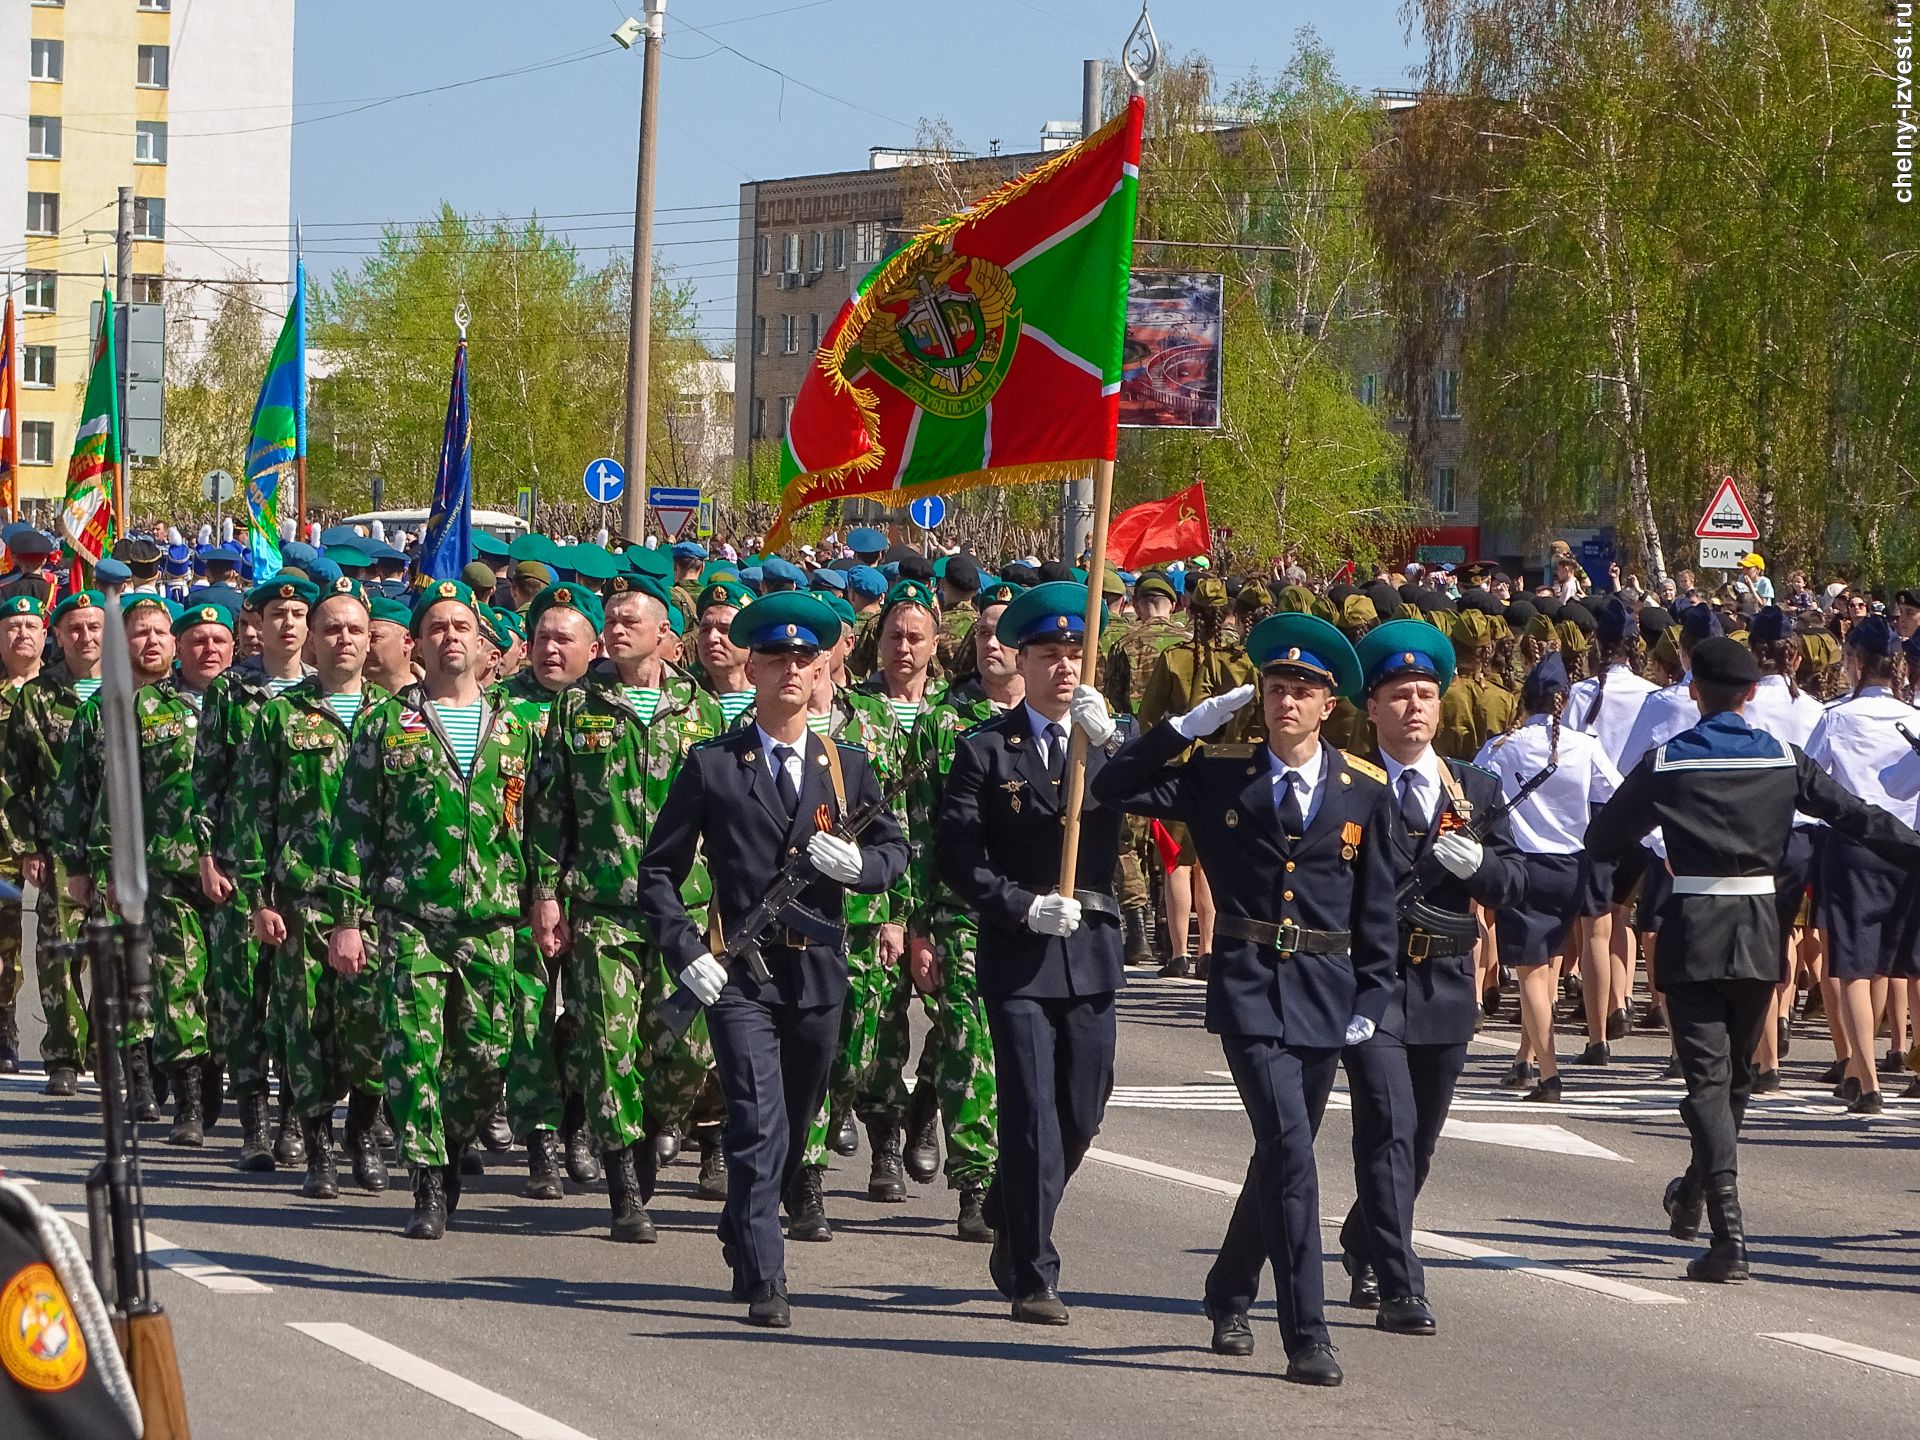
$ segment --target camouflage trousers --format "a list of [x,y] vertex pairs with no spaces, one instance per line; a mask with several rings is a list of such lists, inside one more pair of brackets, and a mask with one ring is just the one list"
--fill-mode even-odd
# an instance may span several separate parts
[[[646,1078],[645,1105],[650,1132],[674,1128],[686,1133],[697,1127],[723,1124],[726,1114],[725,1100],[719,1086],[706,1014],[703,1008],[686,1032],[665,1051]],[[655,957],[645,998],[645,1010],[648,1015],[680,986],[677,978],[663,958]],[[699,924],[700,911],[690,912]],[[650,1033],[650,1027],[643,1026],[643,1033]]]
[[0,903],[0,1034],[10,1038],[17,1037],[16,1002],[23,980],[23,910],[19,902]]
[[[345,976],[326,963],[331,917],[316,908],[291,899],[275,905],[287,925],[287,940],[269,948],[273,993],[293,1114],[302,1118],[328,1115],[347,1093],[383,1094],[382,1055],[384,1039],[381,1010],[384,982],[381,964],[369,963],[358,975]],[[378,945],[368,937],[369,961],[375,960]]]
[[50,866],[49,884],[41,890],[37,910],[38,927],[36,959],[39,992],[46,1024],[40,1047],[42,1059],[49,1069],[58,1066],[85,1068],[89,1062],[90,1020],[80,984],[87,960],[77,953],[66,959],[55,954],[55,947],[77,940],[84,914],[66,895],[66,873],[63,866]]
[[839,1049],[830,1076],[826,1099],[809,1130],[804,1163],[813,1167],[827,1164],[826,1138],[832,1113],[850,1109],[864,1120],[900,1119],[906,1107],[905,1063],[909,1051],[908,1008],[911,986],[903,960],[884,968],[877,957],[878,925],[850,925],[849,986],[842,1012]]
[[272,984],[272,962],[252,933],[249,914],[232,901],[212,908],[207,915],[209,986],[213,996],[209,1042],[211,1051],[223,1059],[235,1095],[247,1095],[267,1086],[269,1059],[277,1050],[269,1024],[269,1007]]
[[505,1091],[507,1117],[514,1135],[524,1141],[538,1129],[557,1130],[562,1123],[564,1102],[560,1077],[561,1062],[556,1024],[561,988],[549,982],[549,965],[564,966],[564,958],[551,962],[538,951],[529,928],[522,927],[514,932],[509,1052]]
[[148,912],[152,944],[154,1062],[163,1069],[204,1057],[208,1051],[208,957],[205,925],[210,908],[203,899],[197,879],[157,879],[149,893]]
[[384,1073],[388,1105],[393,1114],[401,1162],[409,1166],[446,1165],[450,1151],[468,1144],[501,1096],[510,1035],[509,1015],[513,985],[513,928],[504,922],[429,924],[382,909],[376,917],[383,985]]
[[925,1084],[931,1055],[931,1080],[936,1086],[946,1145],[945,1173],[951,1188],[988,1184],[997,1166],[997,1095],[992,1044],[976,974],[977,927],[963,918],[941,928],[936,944],[941,961],[942,985],[935,999],[935,1020],[921,1068],[921,1081]]

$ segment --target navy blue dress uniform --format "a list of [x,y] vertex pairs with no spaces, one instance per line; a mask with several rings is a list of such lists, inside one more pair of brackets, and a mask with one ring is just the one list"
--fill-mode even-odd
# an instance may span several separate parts
[[[1373,1036],[1344,1050],[1353,1106],[1356,1197],[1339,1234],[1356,1304],[1382,1304],[1377,1327],[1399,1333],[1432,1334],[1436,1325],[1425,1298],[1424,1271],[1412,1245],[1413,1215],[1480,1015],[1473,952],[1479,936],[1473,901],[1497,911],[1517,903],[1525,892],[1526,870],[1504,814],[1488,828],[1474,872],[1462,878],[1442,866],[1432,853],[1440,836],[1484,819],[1504,798],[1498,777],[1467,762],[1440,758],[1429,744],[1403,764],[1384,752],[1375,757],[1387,775],[1397,820],[1388,829],[1399,875],[1420,875],[1426,904],[1457,919],[1455,925],[1433,929],[1400,915],[1398,961],[1388,1004]],[[1398,619],[1375,628],[1356,647],[1368,697],[1390,682],[1410,678],[1430,679],[1443,694],[1454,673],[1454,651],[1448,638],[1428,622]]]
[[1691,1165],[1666,1190],[1671,1234],[1684,1239],[1697,1234],[1703,1207],[1712,1224],[1712,1246],[1687,1267],[1690,1278],[1719,1282],[1744,1280],[1749,1271],[1737,1184],[1737,1138],[1754,1078],[1753,1053],[1784,972],[1775,882],[1796,810],[1828,823],[1836,833],[1908,872],[1920,871],[1920,833],[1846,791],[1797,748],[1749,725],[1740,711],[1760,675],[1752,654],[1738,642],[1718,637],[1701,641],[1692,654],[1692,677],[1706,715],[1697,725],[1655,747],[1635,767],[1588,828],[1586,844],[1602,860],[1621,856],[1657,825],[1663,832],[1672,873],[1652,979],[1666,997],[1674,1045],[1688,1092],[1680,1108],[1692,1141]]
[[[959,736],[935,826],[939,873],[979,920],[976,977],[992,1037],[998,1102],[999,1165],[983,1204],[983,1216],[996,1235],[990,1269],[996,1286],[1014,1305],[1013,1318],[1057,1325],[1068,1318],[1056,1295],[1061,1261],[1051,1233],[1064,1190],[1099,1130],[1113,1077],[1116,1030],[1115,993],[1124,983],[1122,927],[1112,882],[1126,814],[1099,786],[1123,732],[1088,750],[1077,854],[1079,926],[1067,935],[1037,933],[1028,923],[1036,900],[1055,892],[1060,880],[1070,726],[1023,704]],[[1084,639],[1085,586],[1060,580],[1026,590],[1005,607],[995,627],[999,643],[1012,647]]]
[[[807,1127],[824,1099],[848,983],[847,943],[842,918],[845,892],[882,893],[906,871],[907,843],[891,815],[883,812],[859,838],[859,877],[847,886],[823,874],[797,897],[807,914],[801,929],[777,928],[760,946],[771,979],[758,984],[744,964],[733,967],[706,1013],[727,1113],[723,1141],[728,1164],[728,1195],[717,1231],[734,1274],[734,1297],[762,1304],[777,1289],[780,1318],[761,1323],[786,1324],[784,1250],[777,1211],[803,1155]],[[811,838],[847,813],[878,801],[880,791],[862,748],[835,747],[808,731],[794,746],[777,748],[756,723],[691,748],[654,825],[641,865],[639,906],[671,971],[679,974],[719,948]],[[841,623],[822,602],[802,593],[784,593],[746,605],[729,628],[734,643],[760,654],[829,649],[838,638]],[[679,896],[697,852],[703,853],[714,884],[712,937],[695,928]]]
[[[1395,821],[1382,769],[1321,741],[1310,762],[1283,772],[1271,743],[1206,745],[1184,764],[1176,763],[1192,742],[1179,726],[1216,701],[1205,702],[1188,716],[1162,722],[1121,749],[1094,783],[1098,797],[1144,815],[1187,823],[1217,900],[1216,936],[1206,998],[1206,1026],[1218,1036],[1253,1127],[1256,1148],[1205,1293],[1217,1350],[1245,1354],[1252,1345],[1245,1318],[1256,1296],[1262,1263],[1272,1263],[1290,1380],[1339,1384],[1325,1320],[1318,1187],[1312,1144],[1353,1022],[1383,1023],[1396,992],[1398,929],[1394,892],[1398,859],[1389,830]],[[1264,673],[1303,679],[1349,698],[1358,693],[1359,664],[1352,648],[1333,626],[1311,615],[1284,612],[1261,621],[1248,637],[1248,654]]]

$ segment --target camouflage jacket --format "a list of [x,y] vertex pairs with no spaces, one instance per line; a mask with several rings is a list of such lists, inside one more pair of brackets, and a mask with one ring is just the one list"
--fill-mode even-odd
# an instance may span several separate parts
[[951,677],[966,668],[970,660],[971,638],[974,625],[979,617],[979,611],[971,604],[953,607],[942,612],[936,644],[936,662],[941,672]]
[[[1136,717],[1143,732],[1164,719],[1185,713],[1202,700],[1247,684],[1258,684],[1259,674],[1235,636],[1224,632],[1206,645],[1190,637],[1167,647],[1160,655],[1142,693]],[[1264,737],[1264,722],[1259,704],[1245,706],[1214,739],[1216,743],[1256,742]]]
[[22,687],[5,735],[4,770],[8,780],[6,824],[10,840],[19,854],[55,854],[61,847],[54,842],[59,830],[55,802],[61,760],[76,714],[82,705],[65,662],[53,662]]
[[1160,656],[1174,645],[1191,641],[1191,634],[1184,624],[1171,617],[1132,621],[1115,628],[1113,644],[1104,654],[1104,692],[1114,710],[1136,715]]
[[[181,685],[176,674],[138,689],[133,701],[148,867],[153,877],[182,881],[196,881],[199,849],[194,829],[193,764],[201,719],[199,699]],[[98,785],[89,821],[89,864],[95,877],[104,877],[110,869],[110,830],[103,786]],[[81,735],[84,720],[90,745],[98,745],[98,706],[90,701],[76,717],[74,735]]]
[[533,706],[538,711],[537,735],[544,738],[547,728],[548,716],[558,695],[540,683],[530,664],[498,684],[495,689],[508,700],[524,702]]
[[938,875],[934,851],[935,821],[959,735],[1001,712],[985,695],[976,679],[952,687],[938,703],[923,711],[908,738],[907,764],[919,772],[908,790],[910,861],[911,928],[917,933],[931,935],[955,923],[972,923],[970,914]]
[[[555,696],[535,765],[529,837],[533,896],[630,909],[638,904],[640,860],[656,819],[690,746],[721,733],[720,706],[684,673],[669,666],[662,677],[661,698],[651,721],[643,721],[630,703],[610,661],[592,666],[583,682]],[[708,902],[712,888],[703,862],[697,859],[681,891],[690,909]]]
[[[840,692],[851,714],[846,726],[832,734],[841,743],[866,749],[878,783],[884,789],[907,771],[911,726],[900,725],[877,676],[865,684]],[[916,867],[911,862],[906,873],[886,893],[869,897],[848,891],[848,923],[879,923],[906,924],[915,907],[913,874]],[[918,720],[943,701],[948,689],[945,681],[930,679],[925,690]],[[903,792],[895,798],[892,809],[904,835],[909,832],[909,796]]]
[[95,815],[104,808],[104,746],[99,692],[76,708],[61,749],[47,813],[46,848],[70,874],[89,874],[97,880],[104,879],[106,851],[104,835],[95,849]]
[[221,829],[239,820],[227,802],[242,748],[257,714],[273,696],[264,667],[258,655],[242,661],[214,679],[203,699],[200,730],[194,758],[195,832],[202,856],[234,852],[233,837]]
[[415,684],[363,712],[350,748],[337,805],[332,860],[324,893],[327,908],[341,924],[360,925],[374,907],[391,910],[425,924],[514,923],[524,910],[526,794],[537,742],[537,708],[493,690],[484,697],[489,707],[470,777],[459,773],[447,735],[420,685]]
[[338,800],[352,742],[391,695],[379,686],[367,684],[352,728],[345,727],[327,702],[317,678],[310,677],[262,706],[241,748],[229,795],[234,821],[220,830],[226,848],[216,849],[215,860],[235,882],[242,908],[299,901],[312,908],[324,908],[323,894],[336,841]]
[[7,734],[27,680],[7,680],[0,683],[0,873],[11,879],[18,876],[18,857],[27,847],[17,839],[11,821],[14,791],[11,772],[6,759],[10,742]]

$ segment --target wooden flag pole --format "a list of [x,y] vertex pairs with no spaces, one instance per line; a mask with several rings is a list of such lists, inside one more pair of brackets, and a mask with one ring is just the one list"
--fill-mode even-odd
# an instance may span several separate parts
[[[1114,469],[1113,460],[1101,460],[1096,469],[1093,499],[1093,529],[1087,568],[1087,601],[1080,684],[1093,685],[1099,661],[1099,638]],[[1072,728],[1065,778],[1066,790],[1063,813],[1062,855],[1058,893],[1069,898],[1076,887],[1080,818],[1085,795],[1087,734],[1077,726]]]

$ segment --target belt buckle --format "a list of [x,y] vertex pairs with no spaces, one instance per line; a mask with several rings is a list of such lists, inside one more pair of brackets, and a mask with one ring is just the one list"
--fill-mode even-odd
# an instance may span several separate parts
[[798,951],[804,951],[808,949],[811,943],[807,936],[789,926],[783,928],[783,948]]
[[1281,956],[1291,956],[1297,952],[1301,936],[1301,930],[1298,922],[1292,919],[1286,919],[1278,924],[1276,937],[1274,942],[1276,950]]
[[1415,964],[1421,963],[1431,955],[1432,935],[1422,930],[1415,929],[1409,932],[1406,941],[1406,952],[1408,960]]

